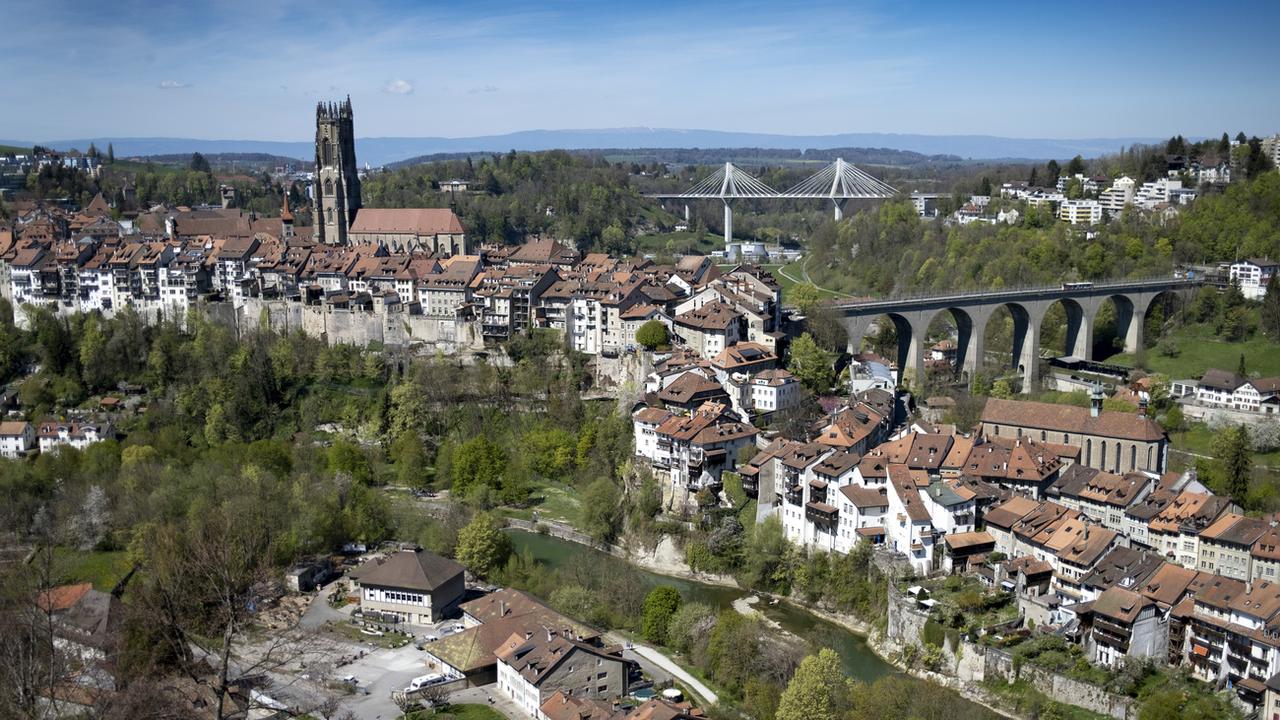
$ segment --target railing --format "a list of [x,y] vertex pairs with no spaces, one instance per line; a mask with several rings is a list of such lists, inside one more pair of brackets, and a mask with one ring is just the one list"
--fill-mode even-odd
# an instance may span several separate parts
[[1024,297],[1029,294],[1048,295],[1060,295],[1064,293],[1089,294],[1098,290],[1133,288],[1184,286],[1191,287],[1206,283],[1204,278],[1181,278],[1169,276],[1154,276],[1150,277],[1095,282],[1085,287],[1065,288],[1061,285],[1028,285],[996,290],[977,290],[943,294],[929,294],[925,293],[894,295],[882,298],[871,298],[863,300],[847,300],[831,303],[832,308],[855,308],[876,305],[880,303],[898,303],[916,301],[962,300],[971,298],[994,299],[1005,297]]

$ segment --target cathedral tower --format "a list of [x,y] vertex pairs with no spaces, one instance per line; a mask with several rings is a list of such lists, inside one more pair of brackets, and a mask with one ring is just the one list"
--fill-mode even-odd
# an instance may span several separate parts
[[347,245],[347,234],[356,213],[361,206],[361,191],[355,157],[352,107],[349,98],[342,103],[320,103],[317,107],[316,124],[315,196],[316,217],[314,222],[320,243],[334,245]]

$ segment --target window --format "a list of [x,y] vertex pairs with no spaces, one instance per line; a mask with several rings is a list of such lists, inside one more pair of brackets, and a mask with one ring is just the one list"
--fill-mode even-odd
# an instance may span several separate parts
[[1047,432],[1042,430],[1040,434],[1040,439],[1042,442],[1047,441]]

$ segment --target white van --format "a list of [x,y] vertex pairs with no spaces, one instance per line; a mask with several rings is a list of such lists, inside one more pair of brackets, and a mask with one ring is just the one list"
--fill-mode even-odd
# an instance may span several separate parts
[[417,677],[413,679],[405,689],[405,694],[414,693],[425,687],[439,683],[444,680],[444,675],[437,673],[433,673],[426,675]]

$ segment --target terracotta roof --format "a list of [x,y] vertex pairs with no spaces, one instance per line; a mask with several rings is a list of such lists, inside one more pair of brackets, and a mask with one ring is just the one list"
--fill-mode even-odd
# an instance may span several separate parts
[[1251,553],[1253,557],[1265,560],[1280,561],[1280,527],[1269,525],[1264,532],[1252,546]]
[[1214,523],[1200,533],[1200,538],[1204,540],[1250,547],[1261,537],[1268,527],[1267,523],[1260,519],[1247,517],[1233,513],[1227,513],[1222,516]]
[[732,370],[738,367],[762,364],[775,364],[779,358],[774,353],[766,347],[757,343],[747,342],[739,342],[722,350],[710,363],[716,367],[728,370]]
[[356,212],[349,234],[412,234],[419,235],[460,234],[464,232],[461,222],[453,211],[447,208],[362,208]]
[[1089,408],[1038,402],[1007,400],[992,398],[987,401],[982,417],[983,422],[1008,426],[1052,430],[1070,433],[1144,441],[1159,441],[1167,436],[1161,427],[1151,418],[1131,413],[1104,410],[1094,417]]
[[26,421],[2,421],[0,424],[0,436],[5,436],[9,437],[18,436],[25,434],[30,426]]
[[840,492],[857,508],[888,507],[888,501],[885,488],[873,488],[854,485],[845,485],[840,488]]
[[658,392],[658,398],[664,402],[683,405],[690,403],[700,397],[704,398],[722,395],[727,395],[720,384],[708,378],[697,372],[686,372],[669,385]]
[[1200,572],[1191,568],[1187,568],[1171,563],[1165,563],[1156,570],[1140,587],[1140,592],[1168,609],[1178,603],[1193,584]]
[[711,302],[697,309],[680,314],[675,317],[675,321],[678,325],[703,330],[725,330],[741,316],[733,307],[717,302]]
[[920,496],[919,490],[906,465],[898,464],[889,464],[888,469],[889,481],[906,511],[909,518],[914,522],[931,522],[931,517]]
[[944,542],[951,551],[961,550],[988,545],[994,546],[995,542],[994,538],[988,533],[983,531],[960,533],[944,535]]
[[837,451],[826,457],[814,467],[814,473],[832,478],[837,478],[856,467],[861,459],[859,454],[849,451]]
[[1125,626],[1132,624],[1144,609],[1154,604],[1152,600],[1130,590],[1118,587],[1112,587],[1102,592],[1094,601],[1092,609],[1094,613],[1105,617]]
[[67,610],[76,604],[93,588],[92,583],[87,583],[59,586],[44,592],[37,599],[37,607],[46,612],[59,612]]

